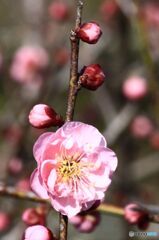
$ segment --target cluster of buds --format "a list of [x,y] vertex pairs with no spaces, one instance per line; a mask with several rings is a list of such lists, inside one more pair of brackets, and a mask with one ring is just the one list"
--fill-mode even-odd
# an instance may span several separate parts
[[75,216],[70,219],[69,218],[70,223],[72,223],[79,232],[84,233],[89,233],[95,230],[95,229],[98,225],[100,221],[100,216],[99,212],[91,212],[87,214],[82,214],[82,213]]
[[[90,90],[95,90],[104,83],[105,75],[102,69],[99,64],[91,64],[91,65],[84,67],[81,71],[79,79],[79,83],[84,87]],[[77,37],[81,40],[89,44],[96,44],[100,38],[102,34],[102,32],[100,26],[95,22],[91,21],[83,24],[76,30]]]
[[141,207],[136,204],[132,203],[130,204],[128,204],[124,209],[124,214],[125,218],[129,224],[136,225],[141,229],[143,230],[147,229],[147,228],[149,224],[149,214],[147,213],[148,212],[139,208]]

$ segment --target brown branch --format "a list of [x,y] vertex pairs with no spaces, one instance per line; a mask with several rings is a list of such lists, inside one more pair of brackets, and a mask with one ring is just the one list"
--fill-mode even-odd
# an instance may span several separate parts
[[[26,201],[29,201],[37,203],[42,203],[50,205],[51,204],[50,201],[43,199],[39,198],[32,192],[27,192],[17,191],[14,187],[6,186],[4,186],[1,182],[0,184],[0,196],[5,197],[9,197]],[[159,207],[157,206],[139,203],[137,203],[139,207],[137,210],[139,210],[147,212],[149,214],[149,218],[150,222],[157,223],[159,224]],[[104,204],[103,202],[97,209],[97,211],[107,214],[113,215],[121,217],[125,216],[124,215],[124,209],[120,207],[114,205],[108,204]],[[66,216],[62,216],[61,220],[62,224],[61,223],[60,228],[62,233],[61,234],[63,238],[67,235],[67,227],[65,227],[65,226],[67,222],[67,218]]]
[[[71,62],[70,73],[69,90],[68,101],[66,115],[66,121],[70,121],[73,120],[74,111],[77,93],[79,89],[78,82],[78,68],[79,48],[79,39],[76,35],[76,30],[80,27],[81,23],[82,13],[83,5],[83,1],[81,0],[76,0],[77,2],[77,10],[76,21],[74,30],[72,30],[70,35],[71,47]],[[60,214],[60,228],[59,239],[62,240],[67,240],[67,230],[68,220],[67,216],[62,216],[64,215]]]
[[79,88],[78,83],[78,66],[79,48],[79,39],[76,35],[76,30],[80,27],[81,23],[82,13],[83,5],[83,1],[79,0],[77,0],[77,15],[76,22],[74,30],[72,30],[70,35],[71,47],[71,63],[70,74],[69,91],[68,102],[66,116],[66,121],[71,121],[73,118],[74,111],[77,93]]

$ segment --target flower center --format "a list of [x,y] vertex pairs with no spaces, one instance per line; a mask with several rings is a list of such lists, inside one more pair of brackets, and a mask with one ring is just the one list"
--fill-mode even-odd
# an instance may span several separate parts
[[63,159],[63,160],[59,162],[58,173],[60,176],[61,177],[65,180],[69,180],[71,178],[75,177],[79,177],[80,173],[81,173],[80,166],[79,162],[78,161],[71,158],[69,159]]

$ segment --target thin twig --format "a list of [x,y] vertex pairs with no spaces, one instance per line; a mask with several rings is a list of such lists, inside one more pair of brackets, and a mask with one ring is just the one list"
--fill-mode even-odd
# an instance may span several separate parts
[[[74,30],[72,30],[70,35],[71,47],[71,63],[70,72],[69,91],[68,100],[66,116],[66,121],[70,121],[73,120],[75,105],[77,93],[79,89],[78,82],[78,68],[79,48],[79,39],[76,35],[76,32],[79,27],[80,27],[81,23],[82,13],[83,5],[83,1],[81,0],[77,0],[77,13],[75,26]],[[62,240],[67,240],[67,230],[68,220],[67,216],[62,216],[64,215],[60,214],[60,234],[59,239]]]

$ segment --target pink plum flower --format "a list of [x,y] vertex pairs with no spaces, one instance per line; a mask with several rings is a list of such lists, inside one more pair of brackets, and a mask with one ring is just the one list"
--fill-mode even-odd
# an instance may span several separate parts
[[142,98],[147,94],[148,88],[147,83],[145,79],[139,76],[135,76],[135,75],[133,76],[129,76],[131,77],[127,78],[123,85],[123,94],[130,100],[138,100]]
[[25,231],[23,238],[23,240],[55,240],[55,238],[53,236],[52,232],[47,228],[41,225],[36,225],[34,226],[28,227]]
[[25,224],[32,226],[30,225],[35,225],[39,224],[41,225],[45,225],[46,220],[45,218],[45,214],[40,214],[38,210],[39,209],[33,208],[29,208],[25,209],[25,210],[22,215],[22,219],[24,223],[27,223]]
[[54,133],[48,132],[40,136],[34,146],[33,152],[38,165],[32,174],[31,179],[31,187],[36,194],[42,198],[46,199],[50,199],[53,207],[64,215],[66,215],[70,218],[82,211],[89,209],[97,200],[101,200],[104,198],[104,194],[111,182],[111,178],[110,177],[117,167],[117,158],[113,151],[107,148],[105,139],[95,127],[79,122],[67,122]]
[[10,73],[12,78],[18,82],[22,83],[26,83],[31,82],[36,79],[39,78],[38,72],[41,70],[42,70],[47,67],[49,61],[47,52],[42,47],[38,46],[34,47],[35,46],[21,46],[23,47],[19,48],[15,54],[12,65],[11,66]]

